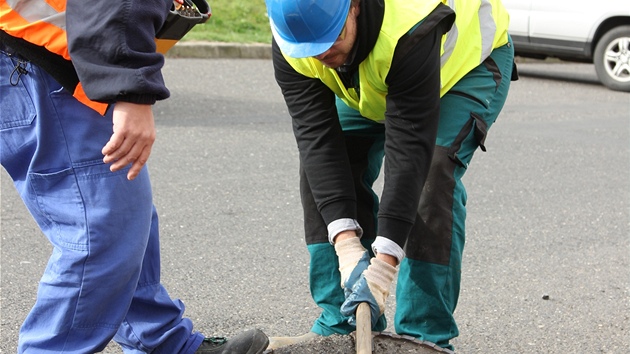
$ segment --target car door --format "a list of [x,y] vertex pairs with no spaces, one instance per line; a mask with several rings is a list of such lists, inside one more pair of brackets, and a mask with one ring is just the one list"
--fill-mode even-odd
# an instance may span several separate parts
[[630,9],[630,2],[626,0],[609,0],[587,1],[563,0],[504,0],[504,4],[510,14],[510,31],[517,43],[526,43],[528,48],[537,49],[543,51],[547,49],[555,54],[561,53],[572,54],[579,56],[586,56],[591,54],[591,44],[598,26],[607,18],[623,13],[622,9]]
[[532,0],[504,0],[503,2],[510,15],[510,23],[509,30],[514,40],[516,36],[519,41],[529,42],[529,20]]

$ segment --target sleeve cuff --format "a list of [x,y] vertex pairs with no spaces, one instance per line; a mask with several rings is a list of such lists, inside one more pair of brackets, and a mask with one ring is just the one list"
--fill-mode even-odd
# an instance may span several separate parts
[[330,243],[333,244],[333,240],[335,236],[341,232],[353,230],[357,232],[357,236],[362,237],[363,231],[359,224],[357,220],[349,218],[341,218],[343,219],[338,219],[330,223],[327,228],[328,230],[328,238]]
[[375,254],[381,253],[390,255],[398,259],[398,264],[400,264],[405,256],[405,252],[397,243],[382,236],[377,236],[375,240],[372,244],[372,249]]

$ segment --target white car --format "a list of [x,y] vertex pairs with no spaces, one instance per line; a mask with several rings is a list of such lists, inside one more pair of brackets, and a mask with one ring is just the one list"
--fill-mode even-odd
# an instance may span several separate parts
[[510,14],[510,33],[514,42],[515,51],[517,56],[542,59],[552,57],[567,61],[593,63],[599,79],[605,86],[613,90],[630,92],[630,0],[504,0],[504,4]]

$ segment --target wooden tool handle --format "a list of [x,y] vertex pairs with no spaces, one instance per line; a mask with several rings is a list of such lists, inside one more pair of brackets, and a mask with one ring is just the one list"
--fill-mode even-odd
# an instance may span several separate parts
[[371,316],[370,307],[368,303],[361,303],[358,307],[356,313],[356,354],[372,354],[372,343],[371,320]]

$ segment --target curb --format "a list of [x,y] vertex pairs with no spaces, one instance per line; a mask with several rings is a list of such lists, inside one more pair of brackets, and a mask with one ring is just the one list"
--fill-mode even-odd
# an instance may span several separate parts
[[205,59],[216,58],[260,59],[271,59],[271,44],[251,43],[252,44],[235,43],[211,42],[190,41],[176,43],[166,54],[165,57],[170,58],[201,58]]
[[[165,57],[170,58],[187,58],[210,59],[271,59],[271,45],[262,43],[235,43],[219,42],[189,41],[183,42],[179,41],[166,53]],[[546,62],[547,63],[563,63],[559,59],[549,58],[542,60],[516,56],[516,63]]]

